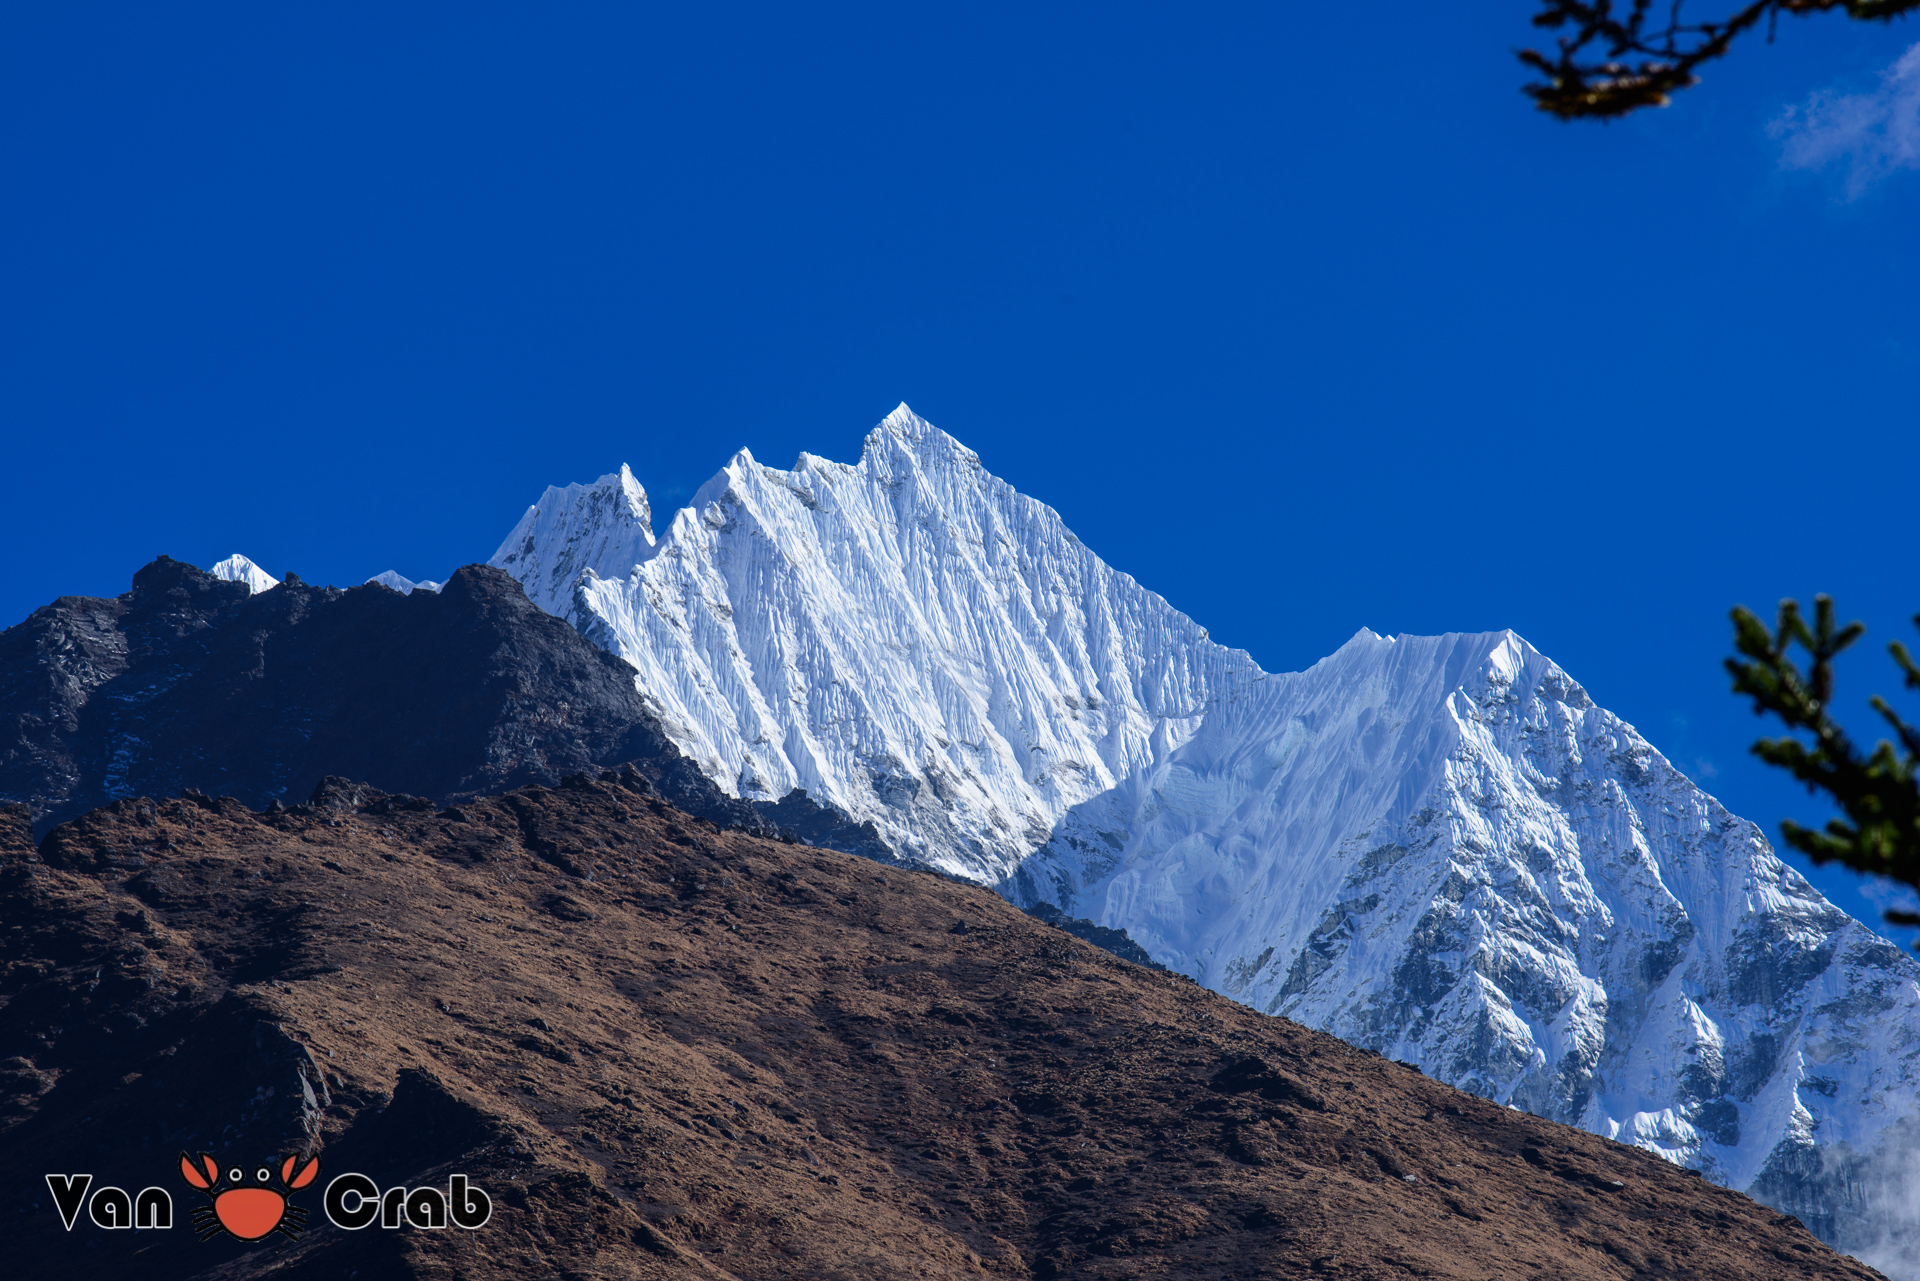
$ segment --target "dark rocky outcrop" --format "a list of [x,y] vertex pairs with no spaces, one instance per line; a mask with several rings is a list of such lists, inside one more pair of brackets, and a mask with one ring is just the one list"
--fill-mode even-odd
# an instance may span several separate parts
[[896,856],[883,841],[872,821],[857,822],[836,807],[815,802],[804,788],[796,788],[778,802],[756,804],[757,811],[784,832],[791,833],[801,844],[833,849],[884,862],[896,862]]
[[1155,969],[1163,969],[1125,930],[1101,926],[1084,918],[1070,917],[1053,904],[1042,902],[1023,910],[1029,915],[1088,942],[1114,955],[1139,965]]
[[386,792],[422,796],[441,806],[527,783],[555,784],[571,773],[623,764],[679,809],[768,836],[796,828],[794,839],[885,857],[876,833],[800,793],[761,807],[727,796],[669,741],[635,688],[632,668],[533,605],[510,575],[479,564],[458,569],[441,592],[398,593],[378,584],[343,589],[306,585],[295,575],[261,595],[164,555],[136,573],[131,590],[116,599],[63,597],[0,635],[0,800],[26,803],[39,831],[120,797],[140,794],[233,796],[251,808],[302,802],[328,774],[362,780]]

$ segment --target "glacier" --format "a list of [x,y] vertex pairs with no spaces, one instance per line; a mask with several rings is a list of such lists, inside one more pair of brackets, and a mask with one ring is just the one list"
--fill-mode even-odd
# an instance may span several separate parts
[[1084,546],[1053,511],[988,473],[973,452],[902,405],[872,430],[855,465],[803,455],[784,472],[740,452],[654,535],[649,500],[629,470],[544,492],[494,554],[536,602],[627,661],[670,738],[729,794],[772,801],[797,788],[875,826],[896,855],[1128,933],[1158,961],[1246,1004],[1322,1028],[1483,1096],[1646,1148],[1798,1215],[1826,1239],[1906,1276],[1920,1235],[1897,1193],[1920,1129],[1920,964],[1849,917],[1776,857],[1758,827],[1730,814],[1514,633],[1383,638],[1365,630],[1305,673],[1268,674]]

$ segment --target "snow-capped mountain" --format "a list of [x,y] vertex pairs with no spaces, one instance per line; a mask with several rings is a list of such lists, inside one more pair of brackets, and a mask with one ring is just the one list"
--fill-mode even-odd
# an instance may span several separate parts
[[1774,855],[1757,827],[1729,813],[1514,633],[1385,638],[1363,631],[1308,672],[1270,677],[1255,699],[1220,710],[1187,742],[1066,817],[1004,889],[1017,902],[1045,901],[1128,932],[1158,960],[1254,1007],[1316,1026],[1482,1095],[1664,1154],[1836,1232],[1865,1230],[1839,1166],[1886,1168],[1905,1154],[1920,1078],[1920,964],[1831,904]]
[[395,571],[387,570],[364,581],[370,584],[377,583],[405,595],[410,595],[417,590],[421,590],[438,593],[445,583],[429,580],[414,581],[406,578]]
[[797,786],[875,825],[897,852],[1125,931],[1161,962],[1252,1005],[1324,1028],[1483,1095],[1655,1150],[1794,1212],[1847,1248],[1908,1249],[1916,1233],[1875,1188],[1894,1189],[1920,1121],[1920,965],[1837,910],[1774,856],[1756,827],[1729,814],[1514,634],[1385,639],[1364,631],[1308,672],[1271,676],[1082,546],[1051,510],[989,475],[973,453],[902,406],[871,432],[857,465],[802,457],[784,472],[739,453],[654,540],[645,493],[626,469],[591,485],[549,489],[494,556],[540,603],[634,665],[639,688],[675,743],[729,792],[769,800]]
[[644,493],[626,468],[591,485],[548,489],[489,562],[519,577],[534,600],[640,669],[639,686],[678,746],[725,788],[748,799],[777,799],[797,787],[875,825],[899,853],[990,883],[1012,872],[1072,806],[1107,791],[1152,759],[1156,744],[1184,741],[1211,708],[1246,696],[1264,678],[1247,654],[1210,643],[1204,630],[1087,550],[1051,510],[988,474],[972,452],[902,407],[875,429],[857,466],[802,455],[788,472],[762,466],[743,449],[654,540]]
[[270,575],[247,557],[236,553],[210,567],[207,571],[218,580],[244,583],[254,595],[281,585],[280,580]]

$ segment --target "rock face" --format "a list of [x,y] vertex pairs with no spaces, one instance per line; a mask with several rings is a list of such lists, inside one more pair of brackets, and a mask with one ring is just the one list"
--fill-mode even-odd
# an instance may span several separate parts
[[[212,798],[124,799],[33,841],[22,808],[0,815],[0,1136],[0,1216],[10,1275],[92,1281],[193,1278],[821,1278],[1436,1277],[1868,1279],[1791,1219],[1636,1149],[1505,1109],[1283,1019],[1265,1017],[1175,976],[1128,965],[1027,917],[989,891],[841,855],[720,831],[608,773],[471,801],[449,812],[333,779],[308,803],[267,815]],[[298,1240],[196,1240],[188,1215],[200,1199],[177,1172],[182,1149],[250,1168],[294,1152],[318,1153],[319,1181],[293,1201],[310,1216]],[[461,1174],[492,1198],[492,1218],[481,1228],[337,1230],[323,1218],[321,1188],[350,1171],[386,1187],[442,1187]],[[92,1173],[98,1186],[166,1188],[176,1213],[170,1231],[63,1230],[43,1181],[48,1170]]]
[[[630,761],[674,802],[723,822],[774,831],[750,806],[720,792],[663,737],[632,684],[630,669],[530,603],[514,579],[482,565],[463,568],[439,591],[403,595],[377,584],[341,591],[288,580],[261,592],[163,556],[137,573],[131,591],[113,600],[65,597],[0,635],[0,799],[26,803],[40,829],[119,797],[193,790],[236,797],[251,807],[304,798],[324,775],[344,774],[445,803],[528,781],[551,781],[592,765]],[[865,830],[796,796],[783,809],[790,822],[839,831],[851,841]]]
[[1844,915],[1775,858],[1757,828],[1729,814],[1514,634],[1385,639],[1365,632],[1307,673],[1268,675],[1082,546],[1050,510],[987,474],[974,454],[903,407],[874,429],[856,466],[802,457],[786,472],[738,454],[655,539],[644,494],[628,471],[543,495],[494,558],[531,585],[535,599],[629,662],[666,735],[729,792],[760,798],[797,784],[874,826],[889,849],[1129,935],[1157,961],[1260,1009],[1291,1015],[1482,1095],[1647,1147],[1800,1213],[1831,1239],[1891,1260],[1920,1240],[1897,1195],[1920,1122],[1920,966]]

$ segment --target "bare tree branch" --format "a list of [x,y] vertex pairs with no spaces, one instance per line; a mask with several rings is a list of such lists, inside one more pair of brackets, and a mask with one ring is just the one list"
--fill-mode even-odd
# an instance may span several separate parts
[[1531,19],[1535,27],[1569,32],[1557,38],[1557,58],[1532,49],[1519,51],[1519,59],[1545,77],[1523,87],[1539,108],[1563,119],[1619,117],[1644,107],[1667,105],[1671,93],[1697,84],[1696,68],[1725,54],[1735,39],[1766,20],[1770,31],[1782,13],[1797,17],[1836,9],[1857,20],[1888,21],[1920,7],[1920,0],[1752,0],[1718,21],[1684,22],[1680,0],[1673,0],[1663,20],[1654,16],[1655,0],[1590,0],[1540,0],[1542,7]]

